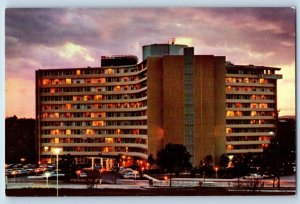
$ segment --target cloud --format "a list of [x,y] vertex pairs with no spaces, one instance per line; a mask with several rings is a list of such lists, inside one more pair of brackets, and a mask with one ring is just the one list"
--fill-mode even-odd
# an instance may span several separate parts
[[[12,8],[6,9],[5,20],[5,34],[6,80],[21,79],[34,81],[34,73],[35,69],[53,68],[99,66],[101,55],[110,55],[127,54],[136,55],[142,60],[142,46],[147,44],[160,43],[168,43],[170,38],[176,38],[178,43],[188,44],[195,47],[195,54],[209,54],[225,56],[229,60],[236,64],[251,64],[267,66],[278,66],[290,72],[283,71],[284,79],[280,80],[282,84],[295,81],[295,70],[290,68],[295,62],[295,10],[290,8],[195,8],[134,8],[112,9],[20,9]],[[30,101],[34,101],[33,94]],[[10,91],[5,94],[10,95]]]
[[59,55],[64,58],[71,59],[79,57],[84,59],[84,60],[89,62],[93,62],[96,60],[92,57],[91,57],[87,49],[77,44],[72,43],[68,42],[66,43],[65,43],[62,49],[58,51]]

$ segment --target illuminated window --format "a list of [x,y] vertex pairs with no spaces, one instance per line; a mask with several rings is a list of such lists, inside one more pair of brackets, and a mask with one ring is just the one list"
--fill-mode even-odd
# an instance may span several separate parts
[[94,100],[102,100],[102,95],[95,95],[94,98]]
[[50,91],[50,93],[55,93],[55,88],[51,88]]
[[42,82],[43,85],[50,84],[50,80],[48,79],[43,79]]
[[241,103],[236,103],[236,108],[241,108],[242,107]]
[[237,111],[235,115],[238,116],[242,116],[243,115],[241,111]]
[[232,128],[226,128],[226,133],[232,133]]
[[44,152],[45,152],[49,151],[49,147],[47,146],[44,147]]
[[43,113],[42,116],[42,118],[48,118],[48,113]]
[[115,89],[115,91],[119,91],[120,90],[120,86],[116,86]]
[[113,143],[113,138],[105,138],[105,143]]
[[251,116],[256,116],[257,114],[257,112],[255,111],[251,111]]
[[76,75],[80,75],[81,73],[81,71],[80,70],[76,70]]
[[53,84],[59,84],[60,83],[59,79],[55,79],[53,82]]
[[91,135],[94,134],[93,130],[89,129],[87,129],[86,132],[87,135]]
[[228,91],[232,91],[232,87],[231,86],[227,86],[226,90]]
[[231,145],[227,145],[227,150],[233,150],[233,146]]
[[66,109],[71,109],[71,104],[66,104]]
[[252,95],[251,98],[252,100],[256,100],[257,98],[257,96],[256,95]]
[[72,82],[73,81],[69,78],[66,79],[66,84],[71,84]]
[[226,82],[229,83],[233,82],[232,81],[232,78],[226,78]]
[[120,135],[120,129],[118,129],[117,132],[118,135]]
[[244,78],[244,83],[249,83],[249,78]]
[[108,74],[112,74],[113,72],[113,71],[110,67],[107,72]]
[[128,147],[125,147],[125,151],[128,152]]
[[264,103],[260,103],[262,104],[259,104],[259,108],[265,109],[263,108],[268,108],[268,104]]
[[71,134],[71,130],[66,130],[66,134],[69,135]]
[[54,113],[54,117],[57,118],[59,118],[59,113]]
[[93,121],[93,126],[103,126],[104,124],[104,122],[102,121]]
[[226,116],[230,116],[228,117],[234,116],[234,111],[227,111]]
[[257,108],[257,104],[255,103],[251,103],[250,106],[252,108]]
[[50,134],[52,135],[56,135],[59,134],[59,130],[51,130]]
[[266,80],[262,78],[258,80],[260,81],[258,82],[262,83],[266,83]]
[[59,138],[55,138],[55,144],[58,144],[59,142]]

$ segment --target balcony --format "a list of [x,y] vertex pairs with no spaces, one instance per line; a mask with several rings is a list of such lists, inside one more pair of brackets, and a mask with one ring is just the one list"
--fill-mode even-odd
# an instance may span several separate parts
[[275,124],[226,124],[226,128],[275,128]]
[[57,143],[59,144],[51,143],[42,143],[41,146],[43,147],[47,146],[48,147],[83,147],[105,147],[109,146],[110,147],[135,147],[143,149],[147,149],[148,145],[147,144],[129,143]]
[[274,95],[277,93],[270,91],[234,91],[236,90],[228,91],[226,89],[226,93],[227,95],[231,94],[242,95]]
[[110,121],[128,121],[143,120],[147,120],[147,116],[135,116],[119,117],[115,116],[117,117],[79,117],[61,118],[63,117],[57,118],[41,118],[41,121],[58,121],[62,122],[67,121],[97,121],[101,120],[105,121],[109,120]]
[[238,86],[249,87],[275,87],[275,84],[269,83],[244,83],[230,82],[226,82],[226,86],[230,86],[234,87]]
[[[39,86],[43,88],[52,87],[56,87],[54,88],[63,87],[61,88],[66,87],[100,87],[116,85],[134,85],[139,84],[147,80],[147,78],[146,76],[141,79],[137,80],[132,80],[117,82],[113,82],[95,83],[77,83],[65,84],[67,83],[61,84],[43,84]],[[67,78],[65,77],[71,78],[67,76],[65,76],[61,78]],[[92,77],[90,76],[86,78],[89,79]],[[76,79],[75,77],[73,78],[72,76],[72,79]],[[79,78],[83,78],[81,77],[76,77]]]
[[116,126],[41,126],[40,130],[63,130],[67,129],[74,130],[79,130],[94,129],[98,129],[103,130],[108,129],[106,130],[115,129],[113,130],[120,129],[147,129],[147,125],[118,125],[120,126],[114,125]]
[[275,116],[226,116],[226,120],[252,120],[256,119],[271,120],[275,120]]
[[259,76],[260,78],[271,79],[282,79],[282,75],[276,74],[260,74]]
[[234,137],[235,136],[245,136],[249,137],[254,136],[273,136],[269,133],[271,132],[241,132],[239,133],[226,133],[226,136]]
[[[140,98],[126,99],[120,99],[102,100],[91,100],[83,101],[85,100],[71,101],[41,101],[40,103],[44,105],[57,105],[74,104],[94,104],[98,103],[102,104],[109,103],[118,103],[135,102],[139,102],[147,100],[147,96],[145,96]],[[62,109],[65,110],[67,109]]]
[[245,145],[260,144],[268,144],[271,142],[267,141],[228,141],[227,140],[226,145]]
[[54,137],[63,139],[64,138],[81,138],[79,139],[86,138],[120,138],[137,139],[148,139],[148,136],[146,135],[138,134],[118,134],[120,135],[114,134],[93,134],[89,135],[85,134],[77,135],[72,134],[68,135],[63,134],[51,135],[47,135],[43,134],[42,136],[41,134],[41,139],[45,138],[51,138],[53,139]]
[[[104,156],[106,155],[111,156],[124,155],[128,156],[137,157],[144,159],[147,159],[148,157],[148,155],[143,153],[137,152],[97,152],[87,152],[79,151],[81,152],[71,151],[64,151],[60,153],[60,155],[69,154],[75,156],[99,156],[99,153]],[[50,151],[48,152],[41,152],[40,154],[44,156],[51,156],[56,155],[51,152]]]
[[[248,99],[226,99],[226,103],[256,103],[265,101],[266,100],[262,100]],[[274,102],[275,104],[275,100],[271,100],[270,102]]]
[[263,149],[240,149],[236,150],[226,150],[226,154],[230,154],[243,153],[262,153],[263,151]]

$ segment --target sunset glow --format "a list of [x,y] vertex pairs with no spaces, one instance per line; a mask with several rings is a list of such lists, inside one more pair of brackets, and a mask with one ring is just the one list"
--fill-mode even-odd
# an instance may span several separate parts
[[296,13],[294,8],[194,8],[154,8],[92,9],[6,9],[5,18],[5,97],[6,111],[5,116],[13,116],[35,118],[35,70],[47,68],[47,69],[79,67],[99,67],[101,55],[137,55],[140,63],[142,56],[142,46],[155,43],[168,43],[171,38],[175,38],[175,44],[185,44],[195,47],[195,55],[207,55],[226,56],[226,60],[236,64],[249,64],[279,67],[283,69],[277,74],[282,74],[284,79],[278,80],[278,107],[281,115],[295,115],[295,21]]

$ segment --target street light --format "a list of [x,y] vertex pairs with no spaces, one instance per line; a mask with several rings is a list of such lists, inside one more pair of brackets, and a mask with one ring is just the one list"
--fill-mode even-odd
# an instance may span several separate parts
[[216,175],[216,180],[217,178],[218,167],[215,167]]
[[58,156],[61,150],[60,148],[56,148],[55,147],[54,152],[56,155],[56,167],[57,169],[56,168],[57,180],[57,198],[58,196]]
[[50,175],[50,172],[45,172],[45,175],[47,184],[47,188],[49,188],[48,183],[48,179]]

